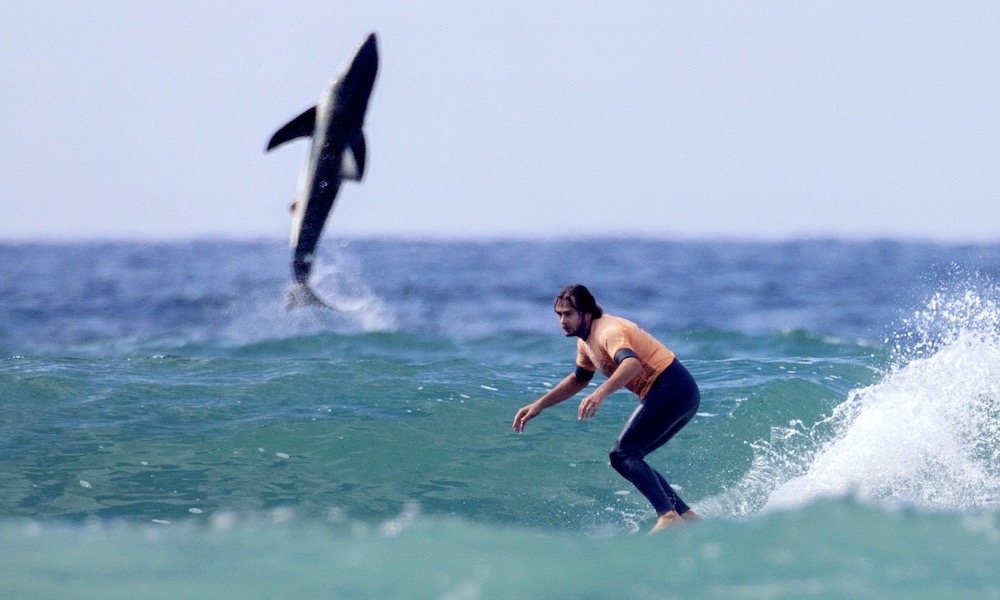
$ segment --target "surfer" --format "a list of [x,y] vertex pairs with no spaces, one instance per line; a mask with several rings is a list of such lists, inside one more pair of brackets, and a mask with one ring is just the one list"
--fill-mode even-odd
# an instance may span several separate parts
[[698,515],[682,500],[661,474],[644,461],[646,456],[667,442],[694,417],[700,402],[700,392],[692,376],[669,349],[631,321],[604,313],[589,290],[584,285],[570,285],[555,298],[554,309],[565,335],[577,338],[576,369],[546,394],[518,411],[513,422],[513,431],[522,432],[527,422],[547,408],[570,398],[586,388],[598,368],[608,379],[582,400],[578,410],[578,419],[592,418],[606,396],[624,387],[636,394],[640,401],[610,450],[610,462],[615,470],[634,485],[652,504],[659,517],[650,534],[675,524],[699,519]]

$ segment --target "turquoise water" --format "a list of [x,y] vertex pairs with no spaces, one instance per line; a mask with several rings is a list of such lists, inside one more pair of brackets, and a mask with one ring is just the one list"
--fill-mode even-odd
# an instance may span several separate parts
[[[642,241],[440,243],[361,240],[330,248],[316,272],[318,290],[351,311],[286,310],[280,305],[289,256],[280,241],[0,246],[5,272],[0,291],[0,596],[13,598],[249,597],[254,598],[884,598],[1000,598],[1000,444],[1000,296],[995,282],[1000,248],[887,242],[758,244]],[[548,410],[519,435],[509,429],[515,411],[556,383],[572,368],[573,341],[561,337],[550,306],[555,291],[575,280],[589,284],[608,311],[636,319],[678,352],[703,389],[703,403],[694,421],[651,459],[706,521],[647,538],[654,516],[643,498],[609,467],[606,453],[635,402],[626,392],[612,395],[592,421],[577,422],[573,400]],[[580,253],[602,259],[583,264]]]
[[800,511],[768,514],[747,521],[716,520],[655,537],[553,533],[402,512],[397,518],[375,524],[302,522],[275,514],[249,521],[218,515],[205,524],[155,525],[9,525],[2,530],[6,544],[0,569],[10,598],[141,598],[214,597],[277,598],[609,598],[993,598],[1000,594],[995,570],[1000,558],[995,514],[928,514],[918,511],[889,511],[842,500],[818,502]]

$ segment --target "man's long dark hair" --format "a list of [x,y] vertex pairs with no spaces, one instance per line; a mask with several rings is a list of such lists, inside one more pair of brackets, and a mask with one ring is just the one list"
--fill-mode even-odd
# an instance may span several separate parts
[[574,284],[567,287],[556,296],[554,304],[565,302],[574,309],[591,315],[593,319],[599,319],[603,314],[603,309],[596,301],[589,289],[582,285],[578,284]]

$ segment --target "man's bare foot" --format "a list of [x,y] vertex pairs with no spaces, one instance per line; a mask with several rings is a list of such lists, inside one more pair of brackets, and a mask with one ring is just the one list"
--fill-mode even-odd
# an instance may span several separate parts
[[661,531],[671,526],[684,523],[684,518],[674,510],[672,510],[659,516],[656,523],[648,534],[650,535]]
[[689,522],[698,522],[703,519],[691,509],[680,515],[684,521]]

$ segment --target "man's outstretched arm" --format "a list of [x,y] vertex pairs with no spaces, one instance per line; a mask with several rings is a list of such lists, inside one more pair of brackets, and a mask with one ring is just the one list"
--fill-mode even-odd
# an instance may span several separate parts
[[588,380],[581,380],[575,373],[567,376],[551,390],[534,402],[521,408],[516,415],[513,424],[514,431],[521,433],[527,422],[539,414],[544,409],[569,399],[588,385]]

